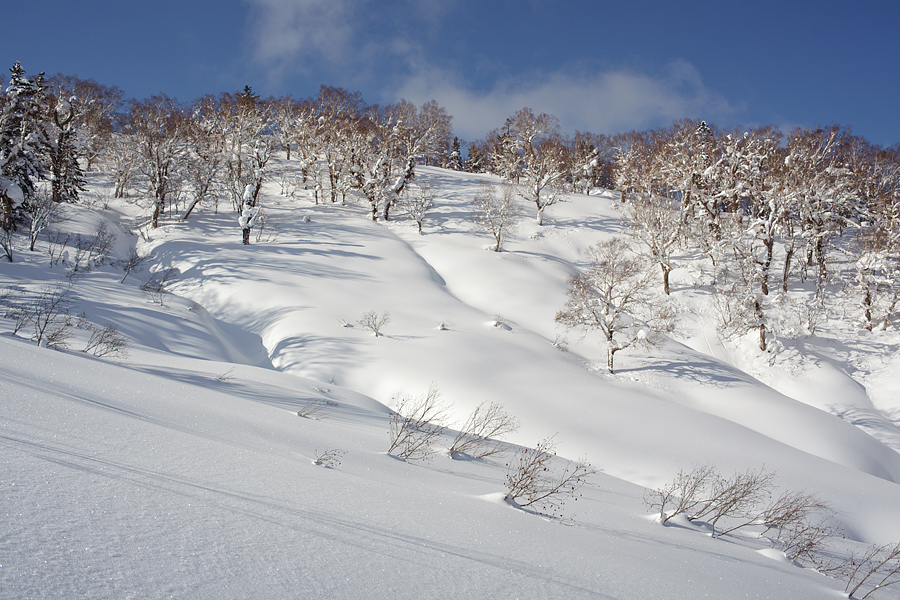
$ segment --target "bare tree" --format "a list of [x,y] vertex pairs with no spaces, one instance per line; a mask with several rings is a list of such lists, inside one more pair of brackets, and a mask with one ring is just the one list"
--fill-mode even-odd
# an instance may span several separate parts
[[373,220],[383,219],[388,221],[390,211],[405,187],[414,177],[416,164],[421,160],[440,155],[441,149],[447,142],[450,130],[450,115],[434,101],[427,102],[417,109],[414,104],[402,99],[398,104],[384,107],[370,107],[359,127],[365,134],[366,145],[357,155],[355,164],[351,168],[358,189],[363,193],[370,205]]
[[29,219],[29,250],[34,251],[35,245],[39,235],[53,224],[58,223],[63,219],[64,212],[62,206],[58,203],[54,202],[52,197],[43,190],[37,190],[35,194],[24,204],[24,211]]
[[797,129],[788,136],[783,191],[797,208],[803,239],[806,244],[806,267],[816,264],[817,299],[823,303],[828,275],[828,260],[829,242],[835,232],[847,222],[847,218],[853,211],[851,204],[856,194],[848,166],[846,152],[849,141],[849,132],[837,126],[827,128],[807,129]]
[[175,186],[176,175],[187,150],[185,135],[187,122],[177,102],[163,94],[149,99],[132,102],[129,122],[132,132],[141,171],[147,180],[150,192],[154,200],[154,206],[150,224],[153,229],[157,228],[160,215],[164,211],[169,194]]
[[391,321],[390,314],[386,312],[381,314],[373,310],[363,314],[357,322],[360,326],[373,332],[373,336],[377,337],[381,335],[381,329]]
[[72,75],[55,74],[48,81],[54,94],[59,98],[76,99],[77,107],[74,123],[78,133],[79,144],[87,160],[87,169],[91,170],[96,159],[103,156],[111,139],[117,114],[124,102],[124,91],[114,86],[107,86],[90,79],[84,80]]
[[670,292],[670,273],[675,267],[674,252],[682,238],[683,224],[678,206],[667,198],[653,195],[649,193],[640,193],[631,197],[630,201],[626,206],[625,213],[630,222],[632,236],[638,243],[638,247],[649,259],[660,267],[662,273],[663,291],[668,296]]
[[418,233],[423,234],[423,223],[428,211],[432,209],[434,205],[434,198],[430,183],[426,181],[421,181],[416,186],[406,186],[400,196],[399,206],[417,223]]
[[479,191],[473,199],[475,210],[473,217],[473,221],[477,229],[490,232],[493,236],[495,241],[494,252],[500,252],[504,241],[515,231],[516,223],[519,213],[519,209],[514,197],[513,187],[509,184],[501,185],[501,193],[499,198],[495,191],[495,186],[487,183],[482,183]]
[[216,198],[215,207],[217,212],[219,180],[223,170],[225,143],[223,116],[216,98],[207,95],[195,101],[191,108],[186,137],[188,152],[184,165],[186,183],[193,197],[180,219],[186,220],[195,208],[206,198],[210,196]]
[[674,328],[675,316],[671,309],[654,301],[651,296],[651,274],[641,258],[632,255],[626,243],[621,238],[613,238],[588,248],[589,266],[571,279],[566,305],[556,316],[556,321],[570,329],[581,328],[586,331],[595,330],[600,331],[606,343],[607,351],[607,366],[610,373],[614,372],[614,356],[619,351],[633,346],[657,344],[660,340],[659,334],[670,332]]
[[111,133],[106,145],[108,150],[100,162],[100,168],[111,176],[115,185],[114,198],[125,198],[137,173],[139,161],[138,150],[133,143],[131,136],[120,133]]
[[568,171],[568,148],[559,135],[559,123],[556,117],[545,113],[537,114],[527,107],[518,111],[506,121],[502,133],[498,136],[493,161],[499,165],[504,165],[502,175],[508,180],[516,184],[518,193],[527,201],[535,205],[537,225],[542,225],[545,208],[558,202],[563,192],[562,182]]

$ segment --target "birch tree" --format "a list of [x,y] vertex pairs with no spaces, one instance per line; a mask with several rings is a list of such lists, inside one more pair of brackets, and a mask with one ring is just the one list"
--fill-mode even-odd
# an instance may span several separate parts
[[675,313],[666,306],[654,301],[651,295],[652,275],[642,259],[632,254],[625,241],[620,238],[613,238],[588,248],[589,266],[571,278],[566,304],[556,316],[556,321],[570,329],[579,328],[585,331],[600,331],[606,346],[608,371],[614,373],[614,357],[617,352],[631,347],[657,344],[661,339],[660,335],[674,330]]

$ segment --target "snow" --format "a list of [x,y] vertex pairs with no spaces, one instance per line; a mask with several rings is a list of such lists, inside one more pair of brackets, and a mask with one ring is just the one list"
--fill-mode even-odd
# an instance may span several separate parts
[[[562,352],[554,316],[564,303],[567,281],[584,260],[584,249],[622,231],[616,195],[571,195],[548,211],[542,227],[525,218],[500,253],[485,251],[490,235],[472,230],[469,201],[487,176],[419,166],[415,180],[430,182],[435,203],[419,236],[414,221],[371,222],[364,202],[339,207],[280,197],[273,181],[260,194],[271,239],[243,246],[232,214],[195,211],[187,222],[168,221],[145,242],[116,228],[120,258],[134,245],[154,255],[155,269],[176,268],[177,276],[161,304],[139,290],[149,271],[128,275],[108,265],[78,276],[73,287],[88,321],[115,325],[132,343],[128,358],[99,359],[78,351],[40,348],[12,331],[12,320],[0,318],[0,369],[4,409],[0,415],[0,598],[472,598],[840,598],[844,583],[798,566],[751,534],[712,539],[700,525],[676,518],[662,527],[643,504],[644,493],[694,465],[713,464],[724,473],[766,467],[785,488],[814,492],[835,508],[850,545],[900,541],[900,446],[895,353],[871,352],[861,370],[862,345],[850,337],[791,341],[773,367],[748,345],[720,342],[687,273],[673,272],[673,298],[682,304],[683,330],[659,349],[619,352],[617,375],[607,374],[600,337],[570,335]],[[432,383],[452,406],[452,427],[483,402],[499,402],[523,424],[508,442],[528,446],[555,435],[558,464],[584,456],[599,470],[562,522],[514,508],[504,500],[505,460],[453,460],[446,452],[450,437],[429,461],[406,463],[387,454],[388,413],[404,395],[422,394]],[[40,288],[66,276],[63,265],[49,267],[45,254],[17,250],[15,264],[0,263],[0,287]],[[75,226],[89,232],[102,219],[126,223],[134,206],[114,200],[107,211],[78,210]],[[392,316],[377,338],[356,322],[368,310]],[[872,348],[897,348],[900,335],[870,332]],[[327,449],[341,450],[340,464],[327,469],[313,463]],[[322,408],[309,419],[296,414],[314,401]]]

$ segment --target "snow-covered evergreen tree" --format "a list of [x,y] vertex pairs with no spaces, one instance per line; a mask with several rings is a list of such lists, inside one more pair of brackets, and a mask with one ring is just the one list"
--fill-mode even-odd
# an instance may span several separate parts
[[41,124],[39,100],[42,93],[42,76],[32,80],[25,76],[25,71],[17,60],[11,70],[10,83],[6,90],[6,102],[0,117],[0,228],[7,232],[15,228],[23,203],[34,194],[35,181],[46,178],[46,169],[42,156],[42,148],[46,141]]
[[464,170],[461,155],[460,143],[459,142],[458,137],[454,137],[452,149],[447,161],[447,168],[458,171]]
[[53,202],[76,202],[80,192],[85,191],[86,182],[79,161],[80,152],[75,118],[78,99],[73,97],[69,99],[55,98],[47,110],[53,115],[47,124],[47,157],[49,161],[52,196]]

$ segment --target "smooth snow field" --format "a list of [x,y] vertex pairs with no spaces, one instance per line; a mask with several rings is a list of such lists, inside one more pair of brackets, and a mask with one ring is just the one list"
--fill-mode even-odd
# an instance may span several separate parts
[[[680,325],[661,347],[622,350],[610,375],[599,334],[564,330],[553,319],[565,302],[568,283],[593,243],[626,233],[615,194],[569,195],[536,225],[528,205],[502,252],[494,252],[492,235],[473,229],[471,200],[482,182],[501,183],[493,177],[418,166],[415,181],[430,183],[436,200],[421,233],[399,209],[388,222],[372,222],[364,203],[313,205],[311,190],[284,197],[273,177],[263,190],[264,229],[245,246],[228,201],[196,210],[186,222],[168,214],[157,230],[130,233],[148,212],[132,198],[69,208],[66,229],[88,235],[103,221],[116,236],[113,258],[125,258],[132,247],[153,257],[123,280],[123,268],[109,263],[71,277],[64,260],[51,266],[45,237],[31,253],[23,237],[11,263],[0,262],[0,293],[71,283],[72,313],[100,326],[113,325],[129,342],[128,355],[98,357],[82,351],[89,333],[74,326],[68,350],[40,347],[0,312],[0,598],[373,599],[467,598],[672,600],[809,599],[846,598],[845,582],[787,559],[757,527],[714,538],[707,523],[675,519],[661,526],[643,500],[646,494],[699,465],[713,465],[725,475],[761,468],[776,474],[777,489],[809,492],[831,506],[843,535],[828,546],[836,558],[864,545],[900,542],[900,387],[896,379],[900,333],[860,331],[847,322],[828,322],[812,337],[782,340],[775,353],[760,352],[751,338],[721,340],[700,274],[681,267],[672,274],[672,302]],[[556,444],[555,470],[584,457],[597,471],[555,518],[506,503],[506,475],[518,447],[532,447],[551,436]],[[429,459],[404,461],[389,453],[389,416],[403,398],[423,396],[432,385],[447,408],[446,430]],[[479,404],[497,402],[520,423],[502,454],[482,459],[448,455],[456,431]],[[153,274],[172,268],[172,277],[161,295],[140,289]],[[369,311],[391,316],[377,337],[358,322]],[[109,181],[91,173],[89,195],[109,194]],[[330,465],[315,464],[328,450],[335,459]],[[290,172],[294,163],[282,160],[275,167]]]

